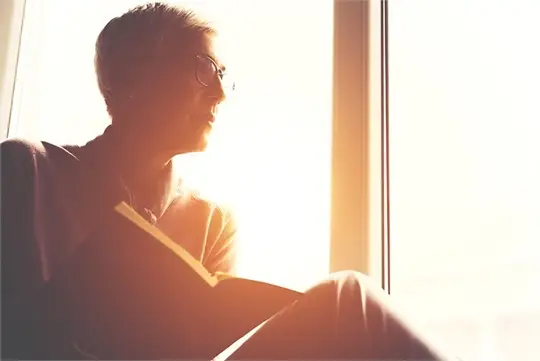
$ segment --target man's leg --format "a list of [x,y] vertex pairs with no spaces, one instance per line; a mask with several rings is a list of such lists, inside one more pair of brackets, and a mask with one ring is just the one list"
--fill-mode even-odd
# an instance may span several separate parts
[[446,360],[451,359],[440,354],[405,323],[390,306],[387,294],[369,281],[367,277],[355,272],[341,272],[333,275],[327,280],[312,288],[295,303],[273,317],[263,324],[255,331],[228,349],[215,360],[243,360],[264,359],[283,360],[302,359],[408,360]]

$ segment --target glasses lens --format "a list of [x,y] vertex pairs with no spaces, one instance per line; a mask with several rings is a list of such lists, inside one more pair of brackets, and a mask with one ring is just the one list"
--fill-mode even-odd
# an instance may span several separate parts
[[208,86],[217,79],[217,73],[218,71],[214,63],[210,59],[201,56],[196,59],[198,59],[197,64],[197,78],[203,85]]
[[199,56],[197,63],[197,71],[196,75],[199,82],[208,87],[219,79],[223,88],[229,90],[234,90],[235,86],[234,82],[230,76],[224,72],[220,71],[212,60],[208,58],[203,56]]

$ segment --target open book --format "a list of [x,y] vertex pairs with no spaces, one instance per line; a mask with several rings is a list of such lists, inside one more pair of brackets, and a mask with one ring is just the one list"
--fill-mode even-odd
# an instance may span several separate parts
[[172,357],[187,344],[191,350],[197,344],[205,352],[211,343],[216,350],[208,350],[209,359],[214,356],[266,320],[301,297],[301,293],[281,287],[261,282],[212,274],[184,248],[148,222],[128,205],[123,202],[116,205],[113,212],[107,215],[108,221],[79,248],[73,258],[68,278],[67,287],[78,324],[74,334],[81,347],[102,358],[153,358]]
[[120,202],[115,208],[115,211],[122,215],[134,225],[150,235],[158,242],[175,254],[179,259],[192,269],[192,271],[200,277],[202,281],[206,282],[209,286],[214,287],[218,282],[222,275],[213,275],[209,273],[203,265],[181,246],[173,241],[159,229],[153,226],[148,222],[132,208],[124,202]]
[[[135,226],[149,235],[157,242],[166,248],[166,250],[177,256],[180,261],[190,268],[193,273],[199,276],[201,281],[214,288],[220,281],[231,280],[238,280],[242,279],[229,274],[218,272],[212,274],[196,259],[180,245],[172,240],[158,228],[152,225],[148,222],[132,208],[123,201],[114,207],[115,211],[127,219]],[[301,293],[288,289],[286,293],[294,294],[298,297]],[[265,284],[268,287],[282,288],[281,287],[273,285]],[[243,279],[247,281],[255,283],[258,281]]]

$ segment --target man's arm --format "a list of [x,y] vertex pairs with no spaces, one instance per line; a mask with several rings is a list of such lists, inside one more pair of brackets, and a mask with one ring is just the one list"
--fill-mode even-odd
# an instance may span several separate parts
[[234,275],[236,259],[235,245],[236,241],[236,225],[231,213],[211,202],[200,197],[189,191],[185,191],[182,195],[175,199],[158,222],[158,227],[174,241],[183,247],[205,266],[210,273],[226,273]]
[[44,307],[42,289],[43,282],[42,261],[35,234],[35,206],[34,202],[37,166],[37,158],[43,155],[35,144],[21,140],[8,140],[0,143],[1,169],[1,246],[2,332],[2,359],[32,359],[39,355],[51,344],[54,334],[44,329],[43,317],[48,312],[41,312]]
[[1,254],[2,272],[2,296],[7,297],[37,288],[42,280],[40,266],[40,258],[35,239],[34,228],[34,193],[35,171],[35,150],[31,144],[20,140],[8,140],[0,143],[1,167],[1,242],[2,250]]
[[216,206],[214,213],[215,214],[209,228],[215,227],[216,232],[209,232],[209,234],[216,234],[216,238],[207,243],[203,260],[203,265],[212,273],[223,273],[235,275],[236,271],[236,244],[237,228],[233,217],[230,212]]

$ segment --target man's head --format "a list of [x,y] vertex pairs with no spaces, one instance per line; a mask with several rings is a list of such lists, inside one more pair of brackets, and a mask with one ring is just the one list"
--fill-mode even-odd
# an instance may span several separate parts
[[156,152],[155,156],[173,156],[177,154],[205,150],[206,138],[212,127],[218,104],[224,100],[225,96],[221,78],[226,70],[215,51],[216,30],[209,24],[190,11],[179,7],[158,3],[154,3],[137,7],[110,21],[101,32],[97,40],[95,62],[98,84],[112,118],[113,128],[140,141],[143,148]]

